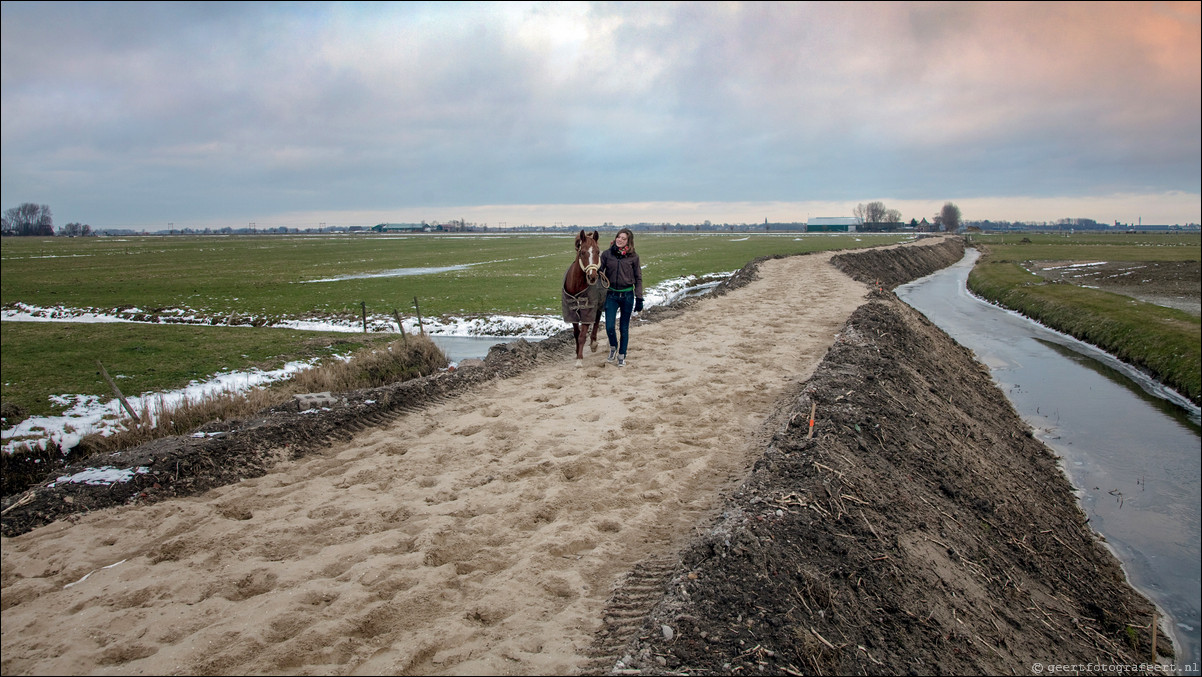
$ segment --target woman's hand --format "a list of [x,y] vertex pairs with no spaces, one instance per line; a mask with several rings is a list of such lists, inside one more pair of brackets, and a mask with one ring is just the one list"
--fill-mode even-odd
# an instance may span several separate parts
[[634,312],[641,312],[643,309],[644,298],[636,298],[634,309]]

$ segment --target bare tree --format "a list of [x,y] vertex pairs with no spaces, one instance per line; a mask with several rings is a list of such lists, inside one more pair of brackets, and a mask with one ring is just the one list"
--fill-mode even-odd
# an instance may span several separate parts
[[888,223],[900,223],[902,219],[902,216],[900,211],[896,209],[887,209],[883,220]]
[[77,237],[85,237],[94,235],[90,225],[73,222],[67,224],[58,230],[58,236]]
[[[886,221],[889,213],[883,202],[877,201],[873,201],[866,205],[862,203],[858,205],[853,211],[853,215],[863,223],[880,223]],[[898,216],[900,219],[900,212]]]
[[953,203],[946,202],[937,216],[937,222],[941,223],[944,229],[948,232],[956,232],[959,228],[961,224],[961,209]]
[[50,236],[54,235],[52,215],[49,206],[30,203],[24,203],[19,206],[8,210],[3,215],[2,231],[6,235],[16,235],[25,236],[29,235]]

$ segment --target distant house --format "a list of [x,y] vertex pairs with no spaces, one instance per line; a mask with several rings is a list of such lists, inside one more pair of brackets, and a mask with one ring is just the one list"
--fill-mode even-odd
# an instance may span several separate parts
[[381,223],[372,227],[371,230],[378,233],[402,233],[425,232],[429,231],[429,226],[425,224],[403,223]]
[[851,217],[815,217],[807,220],[806,229],[807,232],[855,232],[860,224],[859,218]]

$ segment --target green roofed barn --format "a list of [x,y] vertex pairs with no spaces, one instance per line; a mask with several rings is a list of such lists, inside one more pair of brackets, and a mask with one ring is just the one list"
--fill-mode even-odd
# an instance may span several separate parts
[[852,217],[817,217],[807,219],[806,232],[855,232],[860,223],[859,219]]
[[419,223],[381,223],[372,227],[371,230],[378,233],[402,233],[427,232],[431,229],[428,225]]

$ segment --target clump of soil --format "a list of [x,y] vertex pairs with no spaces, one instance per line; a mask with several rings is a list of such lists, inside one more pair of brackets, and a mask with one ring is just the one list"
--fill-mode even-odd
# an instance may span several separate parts
[[0,420],[5,428],[17,425],[28,417],[28,412],[23,407],[8,402],[0,403]]
[[[730,498],[720,521],[682,554],[676,574],[663,586],[664,596],[614,669],[658,674],[1013,674],[1030,672],[1036,663],[1135,664],[1151,662],[1153,605],[1128,585],[1120,565],[1090,528],[1052,451],[1036,440],[972,354],[888,292],[877,292],[854,313],[814,376],[797,393],[788,423],[775,437],[747,481]],[[1156,644],[1158,655],[1172,656],[1171,641],[1161,633]]]

